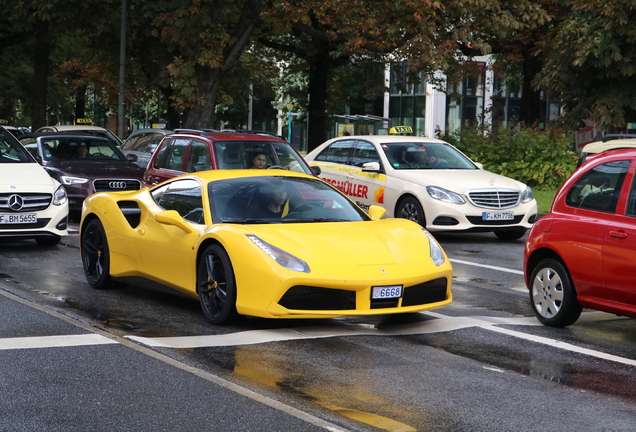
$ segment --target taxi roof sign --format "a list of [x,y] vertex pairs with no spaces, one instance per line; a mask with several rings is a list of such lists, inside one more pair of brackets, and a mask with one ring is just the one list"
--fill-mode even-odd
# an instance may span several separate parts
[[0,124],[4,125],[8,125],[8,121],[5,119],[0,119]]
[[93,123],[92,119],[88,118],[79,118],[77,119],[76,120],[76,124],[93,124]]
[[390,134],[413,133],[413,130],[411,126],[395,126],[390,128],[389,133]]

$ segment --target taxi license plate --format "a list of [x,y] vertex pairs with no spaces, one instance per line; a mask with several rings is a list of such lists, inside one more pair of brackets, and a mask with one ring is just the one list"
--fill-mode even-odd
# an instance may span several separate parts
[[482,215],[482,220],[486,221],[501,220],[513,220],[514,218],[514,213],[512,212],[483,212]]
[[393,286],[380,286],[372,287],[372,299],[400,298],[402,295],[402,285],[395,285]]
[[0,224],[12,224],[33,223],[37,223],[37,215],[34,213],[26,213],[24,214],[0,214]]

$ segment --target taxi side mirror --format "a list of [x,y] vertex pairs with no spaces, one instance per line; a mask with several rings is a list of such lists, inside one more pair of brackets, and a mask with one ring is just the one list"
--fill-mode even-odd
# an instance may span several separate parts
[[321,168],[318,166],[310,166],[311,169],[315,176],[319,176],[321,173]]
[[380,166],[379,162],[367,162],[362,165],[362,172],[381,172]]
[[186,233],[190,233],[194,231],[194,228],[184,220],[178,212],[174,210],[167,210],[156,214],[155,219],[158,223],[166,225],[170,225],[175,226],[181,229]]
[[371,218],[373,220],[379,220],[385,215],[386,211],[386,209],[380,206],[376,205],[371,205],[369,208],[368,214]]

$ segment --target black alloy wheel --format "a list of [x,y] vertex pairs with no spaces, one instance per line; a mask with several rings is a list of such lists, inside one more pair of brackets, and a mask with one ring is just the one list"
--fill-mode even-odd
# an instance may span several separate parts
[[397,210],[396,217],[401,218],[407,219],[416,222],[424,228],[426,224],[423,210],[421,205],[417,199],[413,197],[407,197],[400,201]]
[[218,243],[207,247],[201,256],[198,267],[197,282],[197,289],[203,313],[210,322],[216,325],[226,324],[235,320],[238,315],[236,309],[236,284],[232,266],[229,257],[224,249]]
[[82,235],[81,244],[81,255],[83,267],[86,279],[93,288],[100,289],[110,288],[112,285],[112,280],[110,276],[110,259],[107,238],[102,224],[99,219],[93,219],[87,223]]

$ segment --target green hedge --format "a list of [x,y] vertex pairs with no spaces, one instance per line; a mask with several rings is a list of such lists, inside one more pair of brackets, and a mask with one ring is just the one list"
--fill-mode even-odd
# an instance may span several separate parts
[[482,163],[485,169],[518,180],[537,190],[549,190],[558,188],[564,181],[576,168],[577,156],[572,149],[572,136],[554,131],[540,131],[532,129],[523,129],[519,131],[511,131],[502,129],[486,134],[472,130],[465,130],[440,136],[440,138],[454,145],[476,162]]

